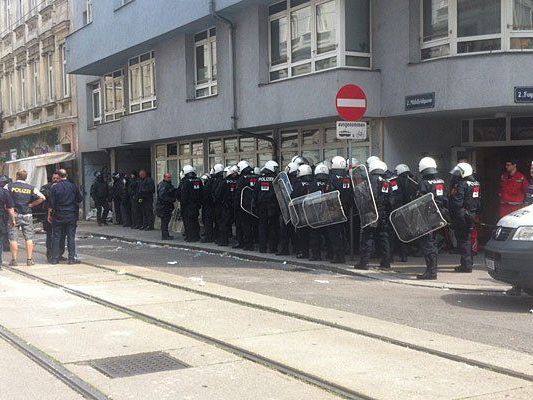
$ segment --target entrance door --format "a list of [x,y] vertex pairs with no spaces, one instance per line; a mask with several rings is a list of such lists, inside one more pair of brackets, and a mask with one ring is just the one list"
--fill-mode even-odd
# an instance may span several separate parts
[[498,147],[476,148],[477,161],[476,176],[482,186],[483,209],[481,217],[482,222],[495,226],[499,219],[499,191],[500,177],[504,170],[505,162],[509,160],[516,160],[519,172],[520,171],[529,177],[531,164],[533,160],[533,146],[515,146],[511,147]]

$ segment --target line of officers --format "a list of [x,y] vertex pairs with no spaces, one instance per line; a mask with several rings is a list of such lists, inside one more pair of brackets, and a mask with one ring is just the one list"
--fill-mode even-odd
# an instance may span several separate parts
[[[213,242],[226,247],[233,238],[233,226],[235,226],[236,242],[232,247],[255,251],[256,244],[261,253],[273,253],[283,256],[295,253],[298,258],[306,258],[317,261],[322,259],[324,247],[326,258],[333,263],[344,263],[350,236],[350,223],[339,224],[317,229],[307,227],[295,229],[291,223],[284,223],[273,185],[279,171],[279,164],[271,159],[260,169],[254,169],[246,160],[225,168],[222,164],[215,165],[209,174],[198,177],[194,167],[187,165],[182,170],[179,185],[176,189],[172,183],[172,177],[168,172],[157,188],[156,214],[161,218],[162,239],[171,239],[168,228],[176,200],[180,201],[180,211],[184,226],[184,239],[189,242]],[[480,207],[480,185],[475,179],[471,165],[467,163],[460,163],[452,170],[451,190],[447,191],[445,181],[439,177],[436,161],[428,156],[420,160],[418,168],[420,175],[418,181],[406,164],[399,164],[393,172],[389,171],[386,164],[377,157],[371,156],[366,163],[378,214],[377,222],[360,230],[359,263],[355,268],[368,270],[371,257],[376,251],[380,258],[380,268],[389,269],[393,260],[393,248],[398,248],[401,261],[407,261],[407,246],[400,242],[389,221],[391,211],[431,192],[441,212],[452,225],[461,255],[461,263],[454,271],[471,273],[473,264],[471,236]],[[291,199],[319,191],[323,193],[338,191],[345,215],[357,215],[351,171],[359,165],[357,160],[352,159],[350,163],[342,157],[338,156],[313,166],[303,157],[295,156],[285,169],[292,186]],[[438,249],[434,231],[417,240],[426,261],[426,271],[417,279],[437,279]],[[242,207],[242,193],[245,189],[251,194],[254,213]],[[204,229],[204,238],[200,237],[200,210]]]

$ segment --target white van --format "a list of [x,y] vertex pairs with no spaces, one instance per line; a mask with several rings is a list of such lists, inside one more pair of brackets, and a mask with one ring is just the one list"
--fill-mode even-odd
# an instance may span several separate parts
[[502,218],[498,223],[498,225],[485,249],[486,264],[490,275],[494,279],[520,287],[529,295],[533,296],[533,204]]

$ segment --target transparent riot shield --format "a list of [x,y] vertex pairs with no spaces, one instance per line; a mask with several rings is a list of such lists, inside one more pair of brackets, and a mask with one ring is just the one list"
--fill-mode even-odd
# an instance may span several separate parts
[[292,186],[288,176],[285,172],[281,172],[275,179],[272,184],[275,192],[276,197],[280,207],[281,211],[285,224],[291,223],[291,217],[289,209],[289,205],[291,201]]
[[372,191],[367,169],[365,165],[360,165],[352,169],[352,176],[351,176],[355,202],[361,222],[361,228],[364,228],[377,222],[379,218],[378,212],[373,191]]
[[301,228],[309,226],[304,209],[304,202],[316,198],[318,198],[323,194],[319,191],[318,191],[291,200],[289,207],[289,211],[291,219],[292,224],[297,228]]
[[447,223],[443,217],[435,201],[432,193],[429,193],[393,211],[390,216],[390,221],[398,237],[402,242],[407,243],[411,242],[425,235],[445,227]]
[[346,222],[347,218],[341,203],[339,191],[335,191],[315,196],[307,196],[302,202],[305,219],[308,226],[316,229],[340,223]]
[[242,210],[254,217],[258,218],[257,214],[255,212],[255,195],[254,191],[255,190],[250,187],[244,187],[241,193],[240,205]]

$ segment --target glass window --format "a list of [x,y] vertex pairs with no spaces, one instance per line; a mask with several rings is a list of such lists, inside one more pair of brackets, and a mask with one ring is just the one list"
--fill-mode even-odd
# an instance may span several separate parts
[[149,52],[130,59],[128,63],[129,89],[129,112],[132,113],[152,109],[156,107],[155,70],[155,57],[154,52]]
[[370,151],[368,146],[363,146],[365,147],[356,147],[352,148],[352,152],[351,157],[356,159],[362,162],[367,159],[370,155]]
[[164,161],[156,161],[156,178],[157,182],[161,182],[163,179],[164,174],[167,172],[167,162],[163,160]]
[[123,70],[119,70],[104,76],[104,93],[105,99],[104,103],[105,121],[108,122],[116,120],[122,117],[124,113],[124,92],[123,87],[124,83]]
[[429,41],[449,36],[448,35],[448,0],[423,0],[423,41]]
[[501,0],[457,0],[457,15],[458,37],[466,37],[484,35],[495,34],[501,32]]
[[498,119],[486,119],[474,120],[473,134],[475,142],[494,141],[506,141],[506,118],[500,118]]
[[312,166],[313,165],[314,165],[321,161],[321,151],[319,150],[303,150],[302,152],[302,156],[306,158]]
[[346,51],[353,52],[366,53],[370,52],[370,0],[346,0],[345,20],[346,42]]
[[223,152],[222,144],[222,140],[218,139],[220,140],[210,140],[209,143],[209,154],[222,154]]
[[319,4],[316,8],[316,19],[317,41],[317,53],[319,54],[329,52],[335,50],[337,46],[337,19],[335,1],[331,1]]
[[469,120],[463,120],[461,124],[462,127],[461,132],[462,142],[465,143],[469,142],[470,141],[470,137],[469,133],[470,129],[470,125]]
[[513,0],[513,30],[533,30],[533,2],[530,0]]
[[296,62],[308,59],[311,57],[311,7],[307,7],[291,12],[291,43],[292,53],[291,51],[292,62]]
[[203,142],[199,141],[200,142],[193,142],[192,145],[192,155],[195,156],[203,156]]
[[287,62],[287,17],[282,17],[271,21],[270,30],[271,58],[271,65],[273,66]]
[[511,140],[533,140],[533,117],[518,117],[514,118],[511,118]]
[[272,143],[268,141],[264,140],[258,139],[258,148],[260,151],[263,150],[272,150]]
[[225,139],[224,142],[224,147],[225,153],[238,153],[238,140],[235,138],[231,138],[233,139]]
[[252,138],[240,138],[240,151],[243,152],[252,152],[256,150],[256,139]]
[[282,146],[280,146],[284,149],[290,148],[294,148],[297,150],[299,146],[298,139],[298,133],[299,132],[296,131],[292,132],[283,132],[282,135]]
[[167,146],[163,145],[157,145],[156,148],[156,158],[163,158],[167,156]]
[[190,143],[183,143],[179,145],[179,152],[180,156],[183,155],[189,155],[191,154],[191,150]]
[[93,124],[97,124],[101,123],[102,119],[101,114],[101,94],[100,83],[98,83],[92,86],[92,106]]
[[334,157],[336,156],[340,156],[344,157],[346,156],[346,152],[344,148],[340,148],[324,149],[324,160],[330,160]]
[[334,143],[339,142],[339,141],[336,136],[336,128],[326,128],[325,131],[325,143]]
[[177,156],[178,152],[177,148],[177,144],[173,143],[167,145],[167,152],[168,156]]
[[167,163],[167,172],[171,173],[174,183],[177,183],[179,178],[178,166],[178,162],[177,159],[172,159],[174,160],[168,160]]
[[196,87],[196,97],[198,98],[218,94],[217,79],[216,32],[216,28],[212,28],[195,35],[195,69],[196,79],[195,83]]
[[303,141],[303,145],[309,145],[314,146],[320,144],[320,131],[317,129],[313,130],[304,130],[302,133]]

